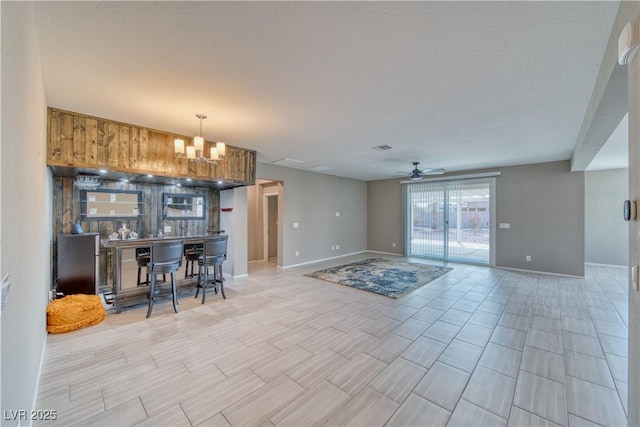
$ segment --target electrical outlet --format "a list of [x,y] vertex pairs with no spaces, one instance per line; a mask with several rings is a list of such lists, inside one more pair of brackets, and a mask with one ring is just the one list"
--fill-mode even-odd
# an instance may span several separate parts
[[340,249],[340,245],[336,245],[336,250],[339,250]]
[[335,246],[332,246],[331,249],[332,251],[335,250]]
[[296,251],[295,254],[296,257],[299,256],[299,251]]
[[396,247],[396,243],[394,243],[396,242],[392,243],[392,247],[395,248]]
[[339,217],[340,216],[340,212],[336,212],[336,217]]
[[299,224],[298,222],[294,222],[293,224],[293,228],[299,228]]
[[526,259],[527,262],[531,262],[531,257],[530,255],[526,255],[525,259]]

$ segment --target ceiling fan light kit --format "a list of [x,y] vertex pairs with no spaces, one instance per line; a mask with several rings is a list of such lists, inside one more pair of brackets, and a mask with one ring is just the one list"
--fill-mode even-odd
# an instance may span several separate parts
[[[422,169],[418,169],[419,162],[412,162],[414,168],[408,175],[409,179],[414,181],[418,181],[422,179],[426,176],[435,175],[441,175],[445,173],[445,169],[436,169],[430,168]],[[397,172],[401,174],[406,175],[408,173],[403,172]]]

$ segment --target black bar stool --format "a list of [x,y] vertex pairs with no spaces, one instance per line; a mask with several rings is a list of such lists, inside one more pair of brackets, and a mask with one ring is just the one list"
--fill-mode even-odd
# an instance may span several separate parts
[[[147,271],[146,279],[143,283],[141,280],[141,271],[143,267],[146,268],[150,260],[150,250],[149,246],[144,248],[135,248],[135,256],[138,269],[137,272],[137,286],[145,285],[149,285],[149,275]],[[166,276],[167,275],[163,274],[163,281],[167,282],[166,281]]]
[[198,283],[195,298],[197,298],[201,287],[203,292],[202,299],[202,304],[205,304],[206,290],[208,279],[208,267],[213,267],[213,275],[212,286],[217,294],[217,288],[219,283],[222,296],[226,299],[224,288],[224,279],[222,271],[222,266],[223,262],[226,258],[228,235],[223,236],[207,237],[203,243],[203,253],[198,260]]
[[174,311],[178,313],[178,306],[175,273],[182,264],[182,257],[184,242],[183,240],[165,240],[152,243],[150,251],[150,260],[147,266],[147,273],[151,278],[151,282],[149,288],[149,296],[147,318],[151,315],[153,307],[156,284],[156,274],[171,274],[171,287]]
[[[194,276],[194,267],[203,251],[203,245],[197,243],[195,244],[186,244],[184,247],[185,269],[185,278]],[[189,271],[189,267],[191,264],[190,273]]]

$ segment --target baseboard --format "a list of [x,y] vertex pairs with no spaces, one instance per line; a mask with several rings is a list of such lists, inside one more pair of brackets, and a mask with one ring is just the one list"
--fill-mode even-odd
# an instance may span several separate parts
[[[41,377],[44,361],[46,348],[48,333],[45,333],[44,339],[39,366],[36,381],[33,400],[31,409],[33,410],[29,413],[36,411],[37,407],[37,401],[39,389],[39,385]],[[31,426],[32,424],[32,420],[28,425]],[[18,427],[21,423],[19,420]]]
[[232,277],[234,280],[239,278],[248,277],[248,274],[242,274],[240,275],[232,275]]
[[574,275],[558,273],[541,271],[522,269],[507,267],[499,266],[495,265],[494,268],[524,273],[537,274],[555,276],[561,277],[578,278],[584,278],[584,275],[580,276],[581,275]]
[[401,257],[405,257],[405,255],[403,254],[386,252],[382,251],[378,251],[368,250],[364,252],[367,252],[379,254],[396,256]]
[[585,262],[585,265],[589,265],[601,267],[605,267],[622,268],[628,269],[630,267],[627,265],[619,265],[607,264],[597,263]]
[[286,269],[303,266],[311,264],[315,264],[321,262],[342,258],[359,254],[364,253],[370,251],[362,250],[364,251],[360,251],[352,253],[321,259],[316,260],[297,264],[285,266],[282,267],[282,269]]

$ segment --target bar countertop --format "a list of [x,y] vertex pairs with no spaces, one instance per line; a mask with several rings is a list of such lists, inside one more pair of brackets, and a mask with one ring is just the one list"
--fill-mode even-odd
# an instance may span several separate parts
[[224,235],[224,230],[210,230],[209,234],[205,234],[194,236],[172,236],[148,238],[123,239],[102,239],[101,242],[102,246],[106,248],[127,248],[148,247],[154,242],[170,240],[183,240],[185,244],[201,243],[203,239]]

